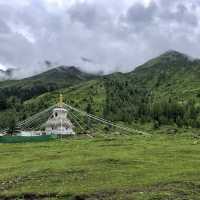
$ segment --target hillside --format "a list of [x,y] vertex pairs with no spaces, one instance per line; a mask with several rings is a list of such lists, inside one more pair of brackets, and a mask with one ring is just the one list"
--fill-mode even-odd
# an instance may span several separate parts
[[[113,121],[121,121],[131,123],[135,123],[153,122],[155,128],[163,124],[169,124],[181,127],[200,127],[200,111],[199,107],[200,95],[200,61],[192,59],[181,53],[174,51],[169,51],[157,57],[138,67],[133,71],[129,73],[116,73],[100,77],[84,73],[75,68],[63,68],[55,69],[33,77],[16,82],[12,81],[3,82],[1,86],[3,90],[6,88],[10,95],[19,97],[23,100],[20,103],[13,99],[5,112],[9,111],[10,107],[15,108],[18,119],[23,119],[30,115],[42,110],[56,102],[59,93],[62,92],[67,102],[86,111],[89,106],[91,113],[104,117]],[[36,91],[34,98],[24,98],[23,93],[12,93],[12,87],[20,87],[21,91],[31,88],[37,91],[37,83],[40,87],[45,86],[45,90],[38,90],[43,93],[40,97]],[[52,83],[53,87],[49,87]],[[56,89],[63,88],[60,90]]]
[[175,51],[171,51],[165,53],[154,59],[138,67],[132,72],[125,74],[116,74],[106,77],[107,105],[106,104],[108,116],[117,120],[121,120],[130,122],[138,120],[142,122],[153,121],[155,128],[163,124],[175,124],[178,126],[192,126],[199,127],[200,120],[199,115],[200,111],[199,107],[200,95],[200,60],[192,60],[185,55]]
[[130,73],[130,77],[134,78],[135,83],[142,85],[149,88],[154,92],[156,97],[171,96],[175,97],[192,98],[198,97],[200,94],[200,60],[196,59],[192,59],[186,55],[175,51],[169,51],[153,59],[142,65],[138,67],[132,72]]
[[55,68],[35,76],[20,80],[9,80],[0,82],[0,95],[1,97],[0,104],[0,108],[2,103],[2,107],[6,107],[6,105],[8,98],[13,96],[18,98],[22,102],[40,94],[58,89],[65,87],[67,87],[81,83],[98,77],[97,75],[89,74],[81,71],[77,68],[73,67],[61,66],[56,68]]

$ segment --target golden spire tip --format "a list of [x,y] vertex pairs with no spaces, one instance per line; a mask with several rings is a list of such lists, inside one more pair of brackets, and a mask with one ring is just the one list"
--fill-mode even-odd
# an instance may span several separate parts
[[59,106],[62,107],[63,107],[63,96],[60,92],[59,102]]

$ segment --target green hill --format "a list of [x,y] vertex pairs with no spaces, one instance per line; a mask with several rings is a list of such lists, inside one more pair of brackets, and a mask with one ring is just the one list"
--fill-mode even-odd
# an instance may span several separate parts
[[139,84],[149,88],[155,92],[157,97],[170,96],[177,97],[190,98],[190,97],[194,98],[200,94],[200,80],[199,82],[200,74],[200,60],[196,59],[192,59],[185,55],[181,53],[174,51],[170,51],[163,54],[156,58],[151,60],[143,65],[138,67],[134,71],[130,73],[130,76],[133,76],[136,82],[140,83]]
[[171,51],[165,53],[154,59],[138,67],[132,72],[125,74],[114,74],[106,78],[107,104],[107,112],[110,116],[110,118],[114,118],[117,120],[122,120],[130,122],[134,120],[145,121],[151,121],[155,122],[155,126],[158,126],[162,124],[175,124],[179,126],[195,126],[199,127],[199,101],[200,93],[199,89],[200,83],[199,79],[200,75],[200,61],[191,59],[185,55],[175,51]]
[[[153,122],[155,128],[165,124],[175,125],[181,127],[200,127],[200,113],[199,109],[200,91],[200,60],[192,59],[181,53],[174,51],[169,51],[157,57],[138,67],[133,71],[129,73],[116,73],[100,77],[82,72],[73,67],[69,68],[62,67],[54,69],[36,76],[18,81],[10,81],[2,82],[0,86],[0,92],[6,90],[6,95],[15,96],[19,99],[11,97],[4,112],[8,112],[11,109],[15,109],[19,120],[23,119],[30,115],[42,110],[56,102],[59,92],[62,92],[67,102],[76,107],[86,110],[90,107],[90,112],[114,121],[122,121],[130,123],[145,123]],[[42,89],[37,92],[37,87],[46,87]],[[31,91],[31,95],[26,95],[27,91]],[[17,94],[12,91],[13,87],[17,92]]]
[[9,97],[16,97],[22,102],[31,98],[37,96],[46,92],[53,91],[62,88],[67,87],[81,83],[98,77],[97,75],[89,74],[81,71],[77,68],[73,67],[60,66],[60,67],[55,68],[35,76],[20,80],[9,80],[0,82],[0,94],[1,98],[0,103],[0,109],[6,108],[7,106],[7,102]]

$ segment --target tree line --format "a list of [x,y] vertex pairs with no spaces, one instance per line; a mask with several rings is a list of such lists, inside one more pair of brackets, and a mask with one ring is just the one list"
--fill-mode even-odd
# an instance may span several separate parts
[[[184,101],[181,99],[170,97],[161,98],[155,97],[154,92],[150,89],[145,87],[141,87],[141,84],[138,84],[131,80],[120,78],[110,78],[104,79],[104,86],[106,90],[106,99],[103,106],[104,107],[102,115],[104,118],[113,121],[121,121],[130,123],[135,122],[145,123],[146,122],[152,122],[155,128],[159,128],[160,126],[165,125],[171,124],[180,127],[200,127],[200,107],[196,99],[191,98],[190,100]],[[51,105],[49,102],[51,102],[51,95],[47,96],[49,97],[41,98],[38,100],[28,104],[24,104],[24,101],[16,96],[11,96],[2,100],[3,98],[0,99],[0,127],[1,129],[10,127],[11,131],[12,130],[17,121],[21,121],[34,114],[43,110]],[[96,107],[96,103],[92,97],[91,93],[84,102],[84,105],[86,102],[85,111],[92,114],[95,114]],[[91,121],[87,121],[88,126],[91,126]],[[70,103],[73,105],[73,102]]]
[[200,107],[196,99],[191,99],[187,101],[183,101],[179,99],[171,97],[159,98],[155,98],[153,92],[148,88],[142,87],[136,84],[135,86],[131,80],[115,79],[108,79],[105,81],[106,93],[107,99],[106,100],[104,112],[104,116],[111,120],[118,121],[122,121],[132,123],[133,121],[138,122],[154,122],[155,129],[162,125],[174,124],[180,127],[200,127]]

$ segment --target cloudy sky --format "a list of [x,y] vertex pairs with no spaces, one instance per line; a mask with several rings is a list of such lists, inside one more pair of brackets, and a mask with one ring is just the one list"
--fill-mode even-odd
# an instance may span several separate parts
[[200,17],[200,0],[97,0],[0,0],[0,69],[14,67],[20,68],[22,73],[26,76],[44,70],[44,61],[48,60],[55,65],[63,64],[80,66],[82,69],[92,71],[102,71],[106,72],[119,71],[127,72],[133,69],[138,65],[155,56],[167,50],[172,49],[180,51],[194,57],[200,57],[200,27],[199,23]]

